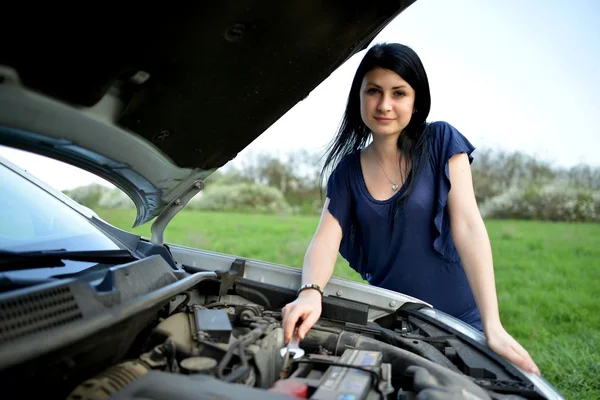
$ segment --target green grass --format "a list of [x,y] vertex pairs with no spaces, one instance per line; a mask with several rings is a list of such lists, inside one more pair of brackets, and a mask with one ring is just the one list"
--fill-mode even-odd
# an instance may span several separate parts
[[[600,399],[600,224],[578,224],[519,221],[486,221],[494,253],[495,269],[502,322],[507,329],[530,353],[540,368],[544,377],[555,386],[569,399]],[[190,212],[182,212],[170,223],[164,238],[168,242],[298,267],[302,266],[304,253],[318,223],[318,217],[257,215]],[[149,237],[150,225],[132,229],[133,211],[123,210],[98,210],[99,215],[113,225]],[[360,277],[339,256],[334,275],[360,281]]]

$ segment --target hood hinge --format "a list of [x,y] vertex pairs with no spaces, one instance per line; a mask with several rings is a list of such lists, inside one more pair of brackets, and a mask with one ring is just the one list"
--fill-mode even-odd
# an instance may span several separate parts
[[164,232],[168,224],[177,213],[182,210],[193,197],[205,187],[205,183],[200,179],[195,179],[190,184],[185,180],[172,191],[180,191],[179,195],[174,197],[164,208],[153,223],[151,227],[151,243],[161,246],[164,244]]

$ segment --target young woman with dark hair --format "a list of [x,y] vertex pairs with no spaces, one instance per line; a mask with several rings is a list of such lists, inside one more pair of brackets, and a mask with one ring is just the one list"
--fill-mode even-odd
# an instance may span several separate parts
[[427,122],[431,101],[427,74],[417,54],[409,47],[399,44],[378,44],[369,49],[359,66],[352,83],[344,116],[338,132],[329,149],[321,177],[327,177],[327,193],[319,225],[305,255],[301,286],[296,300],[283,308],[283,323],[286,342],[290,340],[298,321],[298,335],[301,340],[320,317],[322,291],[332,275],[338,251],[369,284],[416,297],[484,332],[489,348],[528,371],[539,374],[539,370],[525,349],[505,331],[500,321],[493,268],[492,253],[488,235],[474,196],[470,166],[474,147],[460,132],[447,122]]

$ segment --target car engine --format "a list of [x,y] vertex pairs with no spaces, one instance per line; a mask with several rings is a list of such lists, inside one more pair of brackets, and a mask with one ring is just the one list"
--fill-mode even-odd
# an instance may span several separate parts
[[[207,297],[203,305],[189,304],[190,294],[186,294],[180,303],[152,329],[148,339],[149,350],[138,358],[120,363],[83,382],[68,395],[68,400],[97,399],[100,392],[107,398],[139,398],[134,385],[120,394],[121,389],[135,381],[147,392],[149,383],[160,386],[178,374],[189,378],[183,385],[195,386],[209,378],[226,383],[266,389],[271,393],[295,395],[317,399],[337,399],[344,395],[349,399],[379,398],[393,392],[390,364],[382,362],[383,356],[380,351],[348,349],[339,354],[331,340],[327,340],[330,335],[339,335],[342,331],[333,324],[329,326],[315,326],[302,345],[306,352],[305,357],[291,361],[286,367],[281,350],[285,347],[280,312],[270,311],[239,296],[232,295]],[[232,391],[228,385],[222,385],[223,396]],[[203,398],[196,390],[193,398]]]
[[152,328],[146,341],[147,350],[137,358],[119,363],[84,381],[69,394],[67,400],[118,399],[174,399],[260,398],[271,399],[291,397],[326,400],[333,399],[353,400],[393,398],[398,399],[491,399],[490,395],[470,379],[413,353],[373,338],[374,329],[348,328],[346,323],[321,319],[300,344],[306,355],[298,359],[291,359],[287,366],[281,350],[285,347],[280,312],[271,310],[237,295],[194,297],[194,293],[187,293],[172,300],[168,315]]
[[189,274],[178,280],[158,256],[89,276],[88,284],[80,280],[71,280],[7,294],[0,304],[1,359],[3,363],[0,378],[6,393],[19,393],[19,397],[72,400],[261,399],[307,398],[316,400],[411,399],[543,399],[531,382],[510,365],[487,353],[484,347],[436,323],[417,311],[420,306],[408,303],[397,309],[372,317],[369,304],[328,296],[324,296],[322,316],[299,344],[301,352],[286,352],[281,323],[281,308],[295,297],[294,291],[243,277],[243,262],[235,261],[228,272],[202,272],[195,268],[185,268]]

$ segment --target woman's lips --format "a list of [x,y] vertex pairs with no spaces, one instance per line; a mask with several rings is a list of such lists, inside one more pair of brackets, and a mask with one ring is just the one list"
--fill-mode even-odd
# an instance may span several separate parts
[[394,121],[395,120],[391,118],[387,118],[375,117],[375,120],[379,122],[379,123],[386,124],[390,123]]

